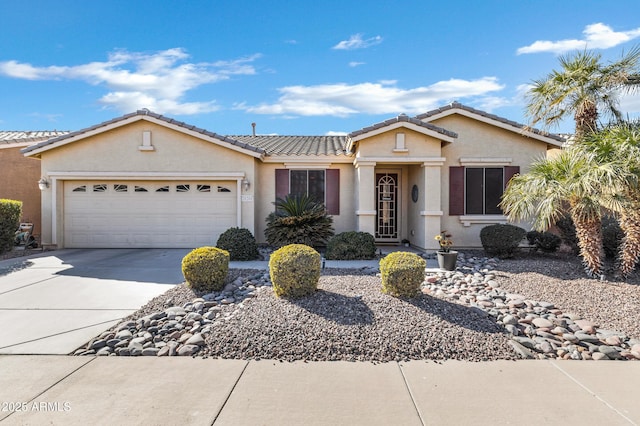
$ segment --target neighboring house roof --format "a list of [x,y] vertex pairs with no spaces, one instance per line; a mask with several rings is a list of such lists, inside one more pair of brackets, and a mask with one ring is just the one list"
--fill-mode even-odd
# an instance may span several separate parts
[[103,122],[93,126],[47,140],[30,146],[22,150],[23,153],[31,153],[33,155],[61,145],[85,138],[107,130],[125,125],[129,123],[143,119],[150,121],[154,121],[161,125],[165,123],[179,131],[197,136],[204,136],[226,144],[232,147],[251,152],[256,156],[261,156],[266,154],[265,150],[231,138],[211,132],[201,128],[154,113],[146,109],[144,109]]
[[344,155],[347,138],[346,136],[290,136],[268,135],[245,136],[239,135],[229,136],[234,139],[264,150],[269,155],[340,155]]
[[68,131],[61,131],[54,130],[50,131],[0,131],[0,149],[14,147],[27,146],[38,142],[43,141],[69,133]]
[[566,139],[559,135],[542,131],[511,120],[470,107],[457,102],[452,102],[451,104],[438,108],[416,116],[415,118],[419,120],[432,121],[442,117],[456,113],[495,125],[545,142],[560,147],[565,143]]

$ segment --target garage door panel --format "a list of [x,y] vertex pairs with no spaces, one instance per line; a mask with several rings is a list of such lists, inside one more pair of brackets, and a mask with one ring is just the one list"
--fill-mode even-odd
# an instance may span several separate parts
[[[151,248],[178,247],[187,248],[215,244],[220,234],[231,227],[237,226],[237,198],[235,182],[208,183],[204,182],[95,182],[85,182],[65,183],[64,216],[65,247],[130,247]],[[72,191],[84,185],[85,191]],[[218,192],[217,187],[229,189],[224,192]],[[147,192],[139,192],[143,187]]]

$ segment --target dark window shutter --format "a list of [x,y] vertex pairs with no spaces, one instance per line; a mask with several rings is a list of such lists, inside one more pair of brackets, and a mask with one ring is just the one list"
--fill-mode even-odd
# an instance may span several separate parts
[[464,215],[464,166],[453,166],[449,168],[449,215]]
[[325,192],[326,206],[328,214],[333,215],[340,215],[340,169],[327,169],[326,172]]
[[276,198],[284,199],[289,193],[289,169],[275,169]]
[[520,167],[518,166],[505,166],[504,171],[505,174],[504,179],[504,185],[505,189],[509,181],[514,175],[519,173],[520,171]]

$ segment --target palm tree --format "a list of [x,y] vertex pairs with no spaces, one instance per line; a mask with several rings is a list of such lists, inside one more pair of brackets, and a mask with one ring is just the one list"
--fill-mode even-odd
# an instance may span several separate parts
[[623,54],[620,60],[607,64],[601,63],[601,55],[587,50],[559,58],[561,70],[554,70],[544,78],[533,82],[533,86],[527,94],[527,112],[532,127],[541,123],[547,129],[557,124],[570,114],[574,114],[576,139],[580,139],[584,135],[597,129],[598,117],[601,110],[619,121],[623,115],[618,108],[619,104],[618,94],[622,92],[632,92],[640,86],[640,45],[630,49],[628,54]]
[[640,122],[633,123],[623,123],[609,126],[598,132],[586,136],[581,143],[584,150],[593,154],[596,160],[601,163],[608,162],[616,165],[619,170],[620,181],[616,186],[617,192],[603,200],[607,204],[603,205],[617,215],[620,226],[624,234],[619,250],[617,261],[617,271],[623,278],[633,271],[640,258],[640,190],[639,186],[640,178]]
[[558,156],[551,159],[542,159],[534,162],[529,172],[512,178],[503,195],[500,206],[511,221],[533,220],[533,228],[539,231],[546,230],[568,212],[574,223],[580,252],[587,275],[598,277],[602,272],[602,236],[601,231],[602,205],[614,205],[612,200],[620,189],[620,170],[611,163],[597,163],[595,155],[582,149],[578,145],[562,151]]

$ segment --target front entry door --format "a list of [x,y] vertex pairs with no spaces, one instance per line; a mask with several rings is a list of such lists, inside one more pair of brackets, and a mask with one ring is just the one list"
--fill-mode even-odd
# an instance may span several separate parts
[[394,240],[398,238],[398,173],[376,173],[376,202],[377,204],[376,213],[377,222],[375,238],[380,239]]

